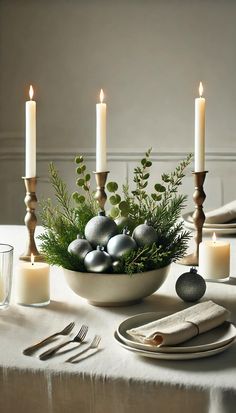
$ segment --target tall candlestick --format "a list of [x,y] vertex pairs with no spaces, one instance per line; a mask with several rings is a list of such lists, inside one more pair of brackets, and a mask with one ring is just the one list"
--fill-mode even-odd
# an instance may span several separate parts
[[203,87],[202,82],[200,82],[199,89],[199,98],[195,98],[195,172],[203,172],[205,169],[205,98],[202,97],[203,91]]
[[37,218],[35,212],[36,207],[37,203],[36,190],[36,177],[29,178],[23,177],[24,181],[26,190],[25,203],[26,207],[25,224],[27,228],[28,232],[28,238],[26,248],[24,253],[20,256],[20,260],[29,261],[32,253],[36,259],[34,260],[40,261],[44,261],[44,257],[38,252],[35,241],[34,236],[37,223]]
[[36,102],[32,100],[34,92],[32,86],[30,86],[29,94],[30,100],[26,102],[25,110],[26,116],[26,141],[25,164],[25,177],[27,178],[36,177]]
[[192,216],[195,228],[196,228],[195,237],[195,241],[196,243],[194,252],[182,258],[178,263],[184,265],[189,265],[193,266],[198,265],[199,257],[199,245],[202,240],[202,230],[204,223],[205,219],[205,215],[203,211],[203,204],[206,197],[203,187],[207,171],[201,172],[193,172],[195,183],[195,190],[193,194],[193,198],[195,205],[195,210]]
[[100,103],[96,104],[96,172],[103,172],[107,171],[107,161],[106,156],[107,158],[106,150],[107,152],[106,143],[106,105],[107,104],[103,103],[104,95],[103,91],[101,88],[100,97]]

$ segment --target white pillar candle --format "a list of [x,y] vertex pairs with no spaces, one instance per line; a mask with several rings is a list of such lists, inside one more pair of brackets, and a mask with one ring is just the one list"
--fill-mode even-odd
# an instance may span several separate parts
[[26,102],[25,108],[26,120],[26,131],[25,129],[26,137],[26,142],[25,163],[25,177],[29,178],[36,176],[36,102],[32,100],[34,92],[32,86],[30,86],[29,94],[30,100]]
[[103,91],[101,88],[100,97],[100,103],[96,104],[96,172],[103,172],[107,171],[107,158],[106,137],[106,105],[107,104],[103,103],[104,95]]
[[20,262],[17,268],[16,275],[16,299],[19,304],[28,305],[33,305],[37,306],[44,305],[48,304],[50,300],[50,276],[49,278],[50,268],[47,263],[35,262],[32,258],[31,262]]
[[208,279],[220,279],[227,278],[230,273],[230,243],[226,241],[216,241],[215,235],[214,233],[212,240],[202,241],[199,246],[199,274]]
[[199,95],[200,97],[195,99],[195,172],[201,172],[205,170],[205,100],[202,96],[203,90],[202,82],[200,82],[199,89]]

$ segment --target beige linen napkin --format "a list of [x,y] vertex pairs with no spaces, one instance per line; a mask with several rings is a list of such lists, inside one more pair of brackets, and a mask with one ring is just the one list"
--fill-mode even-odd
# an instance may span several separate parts
[[205,218],[205,223],[214,224],[221,224],[229,222],[236,219],[236,200],[229,203],[228,203],[221,207],[211,211],[205,213],[206,219]]
[[212,301],[202,302],[191,307],[171,315],[136,328],[127,331],[127,333],[139,342],[159,346],[170,346],[178,344],[188,340],[199,334],[206,332],[222,324],[229,316],[229,311]]

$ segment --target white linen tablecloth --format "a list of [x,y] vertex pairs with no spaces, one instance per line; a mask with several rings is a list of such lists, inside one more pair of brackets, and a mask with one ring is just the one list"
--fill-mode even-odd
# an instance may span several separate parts
[[[169,277],[159,291],[139,304],[127,307],[108,308],[94,307],[73,293],[64,281],[62,270],[54,267],[51,272],[51,302],[49,306],[42,308],[25,307],[14,304],[14,296],[10,307],[0,313],[0,413],[7,413],[65,413],[133,413],[154,412],[228,413],[235,412],[236,398],[236,344],[222,354],[210,358],[185,361],[168,361],[143,358],[121,348],[114,340],[113,334],[119,323],[129,316],[149,311],[172,312],[188,307],[176,295],[174,288],[177,277],[188,269],[182,266],[173,265]],[[71,321],[76,321],[77,329],[83,322],[89,325],[89,339],[96,333],[102,335],[101,349],[97,354],[84,360],[78,364],[72,365],[63,362],[69,354],[59,356],[47,361],[40,361],[36,356],[30,357],[22,355],[22,349],[55,331],[59,330]],[[232,320],[236,321],[236,278],[232,278],[227,282],[207,282],[207,290],[203,300],[210,299],[228,308],[232,314]],[[15,248],[15,261],[23,249],[27,230],[22,226],[0,226],[0,242],[11,243]],[[232,260],[231,275],[236,277],[236,239],[231,238],[231,254]]]

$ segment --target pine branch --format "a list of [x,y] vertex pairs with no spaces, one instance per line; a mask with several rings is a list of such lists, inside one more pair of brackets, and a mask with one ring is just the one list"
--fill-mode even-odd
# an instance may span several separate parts
[[150,246],[146,246],[138,249],[139,250],[129,252],[122,257],[120,261],[120,264],[117,271],[121,273],[126,273],[131,275],[135,273],[143,272],[152,270],[160,268],[170,264],[171,260],[171,252],[163,249],[161,245],[157,246],[155,243]]
[[68,245],[66,241],[66,243],[62,240],[56,236],[56,234],[51,231],[47,231],[49,232],[43,234],[38,237],[41,241],[41,251],[44,255],[48,263],[52,265],[61,266],[66,269],[78,271],[85,271],[84,264],[79,258],[74,255],[69,253],[67,249]]
[[68,191],[66,187],[66,185],[59,176],[57,171],[53,163],[49,163],[49,168],[50,180],[55,192],[56,199],[57,199],[62,209],[61,213],[69,222],[73,223],[74,221],[74,215],[73,210],[71,206],[71,197],[68,193]]

